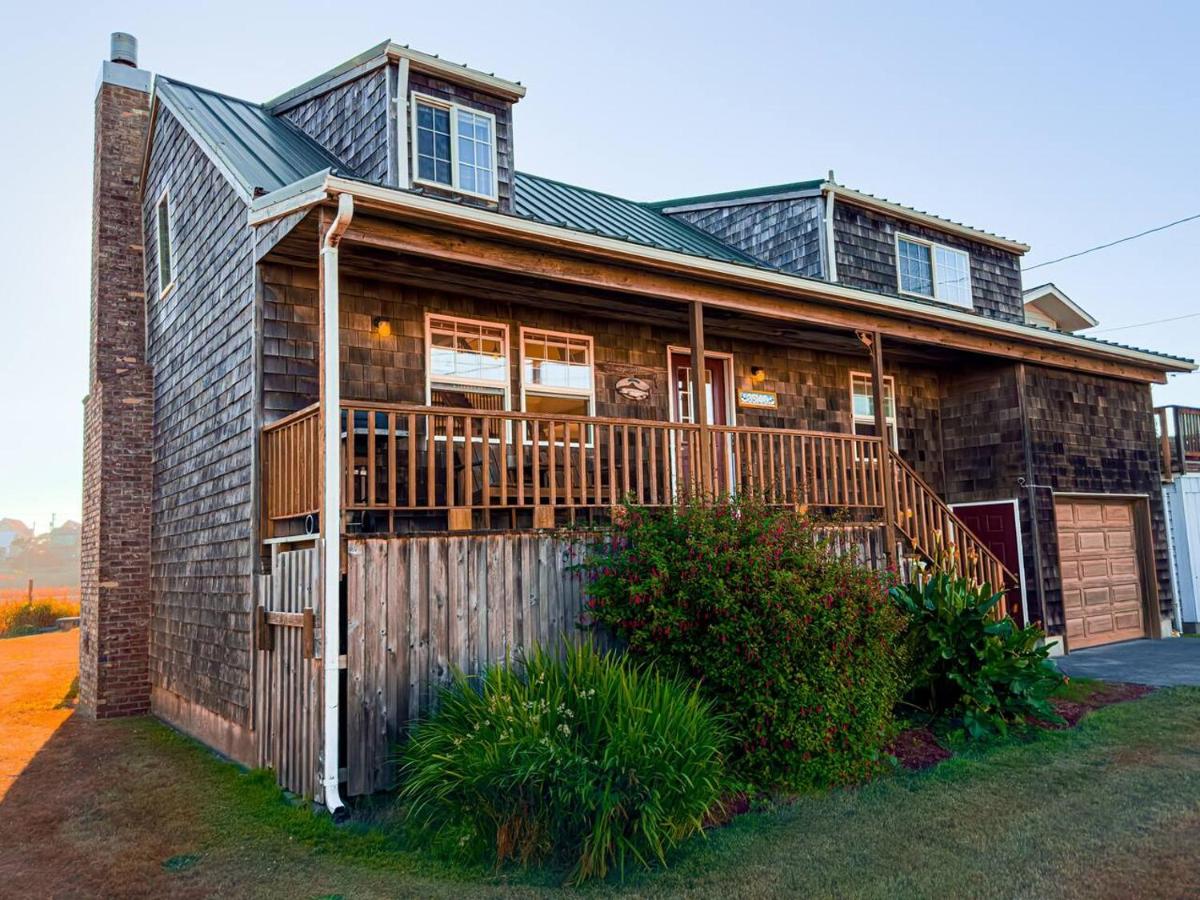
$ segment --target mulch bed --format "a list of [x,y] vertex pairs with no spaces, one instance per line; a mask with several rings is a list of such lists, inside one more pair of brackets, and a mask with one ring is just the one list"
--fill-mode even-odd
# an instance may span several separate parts
[[899,733],[885,751],[897,759],[902,768],[911,771],[917,771],[929,768],[952,756],[950,751],[940,745],[932,731],[926,727],[907,729]]
[[718,803],[705,814],[702,828],[717,828],[727,825],[736,817],[750,811],[750,797],[742,791],[722,797]]
[[1042,727],[1056,729],[1073,728],[1088,713],[1099,708],[1121,702],[1139,699],[1156,690],[1152,686],[1126,683],[1105,683],[1085,698],[1080,701],[1054,698],[1049,701],[1055,710],[1066,722],[1062,725],[1046,723]]

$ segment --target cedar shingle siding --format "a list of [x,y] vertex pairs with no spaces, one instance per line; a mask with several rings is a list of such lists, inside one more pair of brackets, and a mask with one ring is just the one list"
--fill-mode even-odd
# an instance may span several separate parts
[[372,72],[288,110],[283,115],[349,167],[350,173],[380,184],[388,184],[388,83],[386,67],[382,66]]
[[[253,274],[247,207],[169,112],[160,107],[144,197],[148,361],[154,372],[154,483],[151,519],[151,589],[153,604],[150,655],[151,681],[235,723],[249,725],[252,533],[253,368]],[[159,300],[154,204],[169,185],[173,220],[175,289]]]
[[1020,258],[1013,253],[895,218],[879,212],[856,206],[839,197],[835,204],[834,224],[838,281],[846,285],[894,295],[898,292],[895,233],[900,232],[965,251],[970,254],[972,299],[975,311],[987,317],[1013,322],[1024,322],[1021,281]]
[[804,276],[823,277],[821,251],[822,205],[819,198],[813,197],[669,213],[672,217],[688,223],[769,266]]

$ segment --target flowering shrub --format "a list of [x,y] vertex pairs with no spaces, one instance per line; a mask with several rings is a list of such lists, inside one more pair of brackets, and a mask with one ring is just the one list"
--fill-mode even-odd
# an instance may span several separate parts
[[964,733],[973,738],[1006,733],[1012,725],[1024,725],[1030,718],[1048,722],[1063,722],[1046,698],[1064,680],[1048,659],[1049,648],[1042,646],[1043,633],[1035,626],[1019,627],[1011,618],[993,619],[992,612],[1005,595],[963,578],[935,571],[921,582],[892,588],[892,597],[909,621],[906,655],[910,662],[909,703],[927,712],[932,718],[961,719]]
[[902,682],[896,651],[903,620],[887,597],[892,578],[835,553],[805,516],[744,500],[723,505],[688,504],[654,513],[635,508],[625,510],[619,535],[597,547],[583,565],[590,575],[589,614],[625,639],[632,653],[655,661],[697,681],[734,729],[733,764],[740,775],[763,786],[800,786],[851,782],[869,776],[882,765]]
[[573,881],[604,876],[612,866],[623,872],[627,862],[665,862],[666,851],[701,828],[705,815],[719,802],[722,784],[722,726],[696,690],[613,654],[600,655],[590,646],[569,649],[563,661],[537,650],[522,667],[493,666],[477,679],[459,675],[442,694],[437,714],[417,727],[402,753],[400,800],[408,805],[409,822],[459,854],[470,851],[502,862],[554,858],[570,866]]

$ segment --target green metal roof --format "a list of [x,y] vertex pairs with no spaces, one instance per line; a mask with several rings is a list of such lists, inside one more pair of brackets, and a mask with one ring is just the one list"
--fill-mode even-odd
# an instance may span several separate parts
[[332,169],[348,175],[357,174],[285,119],[271,115],[260,105],[177,81],[156,77],[155,92],[225,165],[247,193],[252,194],[258,189],[271,192],[320,171]]
[[642,203],[645,207],[657,210],[668,208],[743,200],[754,200],[755,198],[791,194],[819,189],[826,182],[821,179],[774,185],[703,195]]
[[556,225],[663,249],[716,259],[758,265],[757,261],[691,226],[634,201],[518,171],[515,176],[514,211],[517,215],[551,225]]

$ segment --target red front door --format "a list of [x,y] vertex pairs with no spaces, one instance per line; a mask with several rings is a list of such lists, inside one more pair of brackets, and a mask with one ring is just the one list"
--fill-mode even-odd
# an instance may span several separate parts
[[[998,557],[1008,570],[1018,576],[1021,570],[1020,561],[1020,536],[1017,522],[1015,505],[1011,502],[988,503],[952,506],[955,515]],[[1017,585],[1008,591],[1004,602],[1006,612],[1020,625],[1026,625],[1022,602],[1022,585]]]
[[[691,354],[670,352],[670,365],[672,382],[671,403],[672,421],[692,424],[695,420],[693,410]],[[708,424],[722,426],[729,425],[726,372],[726,360],[722,358],[705,358],[706,405],[708,412]],[[718,492],[727,488],[725,438],[713,439],[714,490]],[[691,448],[685,445],[681,455],[684,483],[691,484]]]

